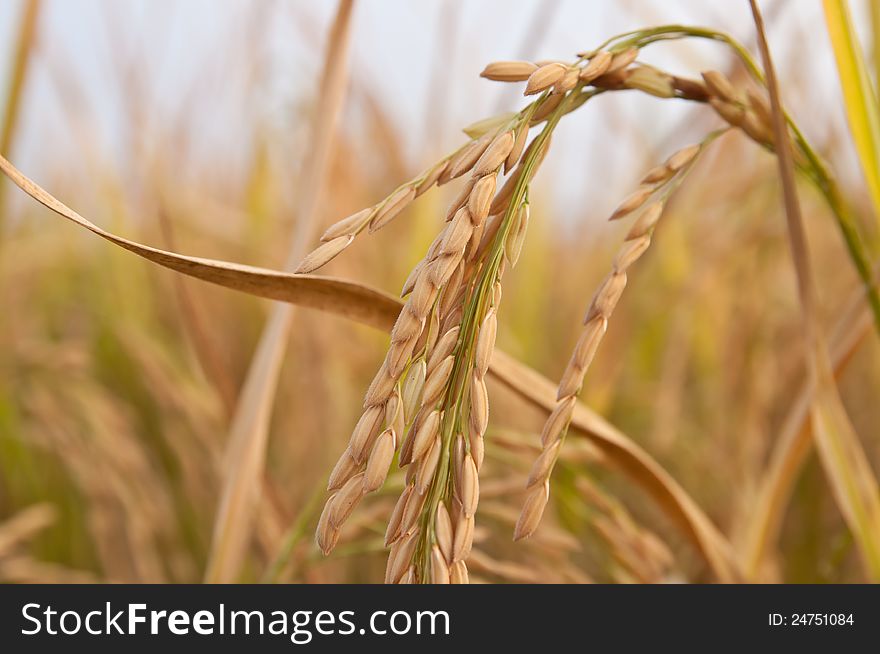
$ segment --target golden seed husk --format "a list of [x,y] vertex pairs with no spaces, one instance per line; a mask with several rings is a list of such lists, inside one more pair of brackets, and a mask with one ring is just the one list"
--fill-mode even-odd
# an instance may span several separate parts
[[425,174],[422,182],[420,182],[416,188],[415,197],[418,197],[435,185],[446,169],[449,163],[448,160],[439,163],[434,166]]
[[469,555],[473,541],[474,525],[474,515],[463,515],[460,520],[456,523],[453,538],[452,563],[463,560]]
[[530,121],[530,125],[535,125],[546,119],[559,105],[565,96],[561,94],[552,94],[543,99],[536,109]]
[[508,130],[496,136],[473,167],[472,174],[475,177],[481,177],[497,171],[505,161],[514,146],[515,136],[513,130]]
[[502,287],[500,281],[496,281],[493,287],[493,297],[492,306],[496,308],[496,309],[500,306],[500,302],[502,297]]
[[461,474],[461,470],[466,452],[467,451],[463,434],[458,434],[455,438],[453,445],[452,461],[453,469],[453,478],[455,490],[459,497],[461,492],[460,486]]
[[700,151],[702,146],[699,144],[695,144],[681,149],[669,157],[666,162],[666,166],[672,171],[677,172],[690,163]]
[[473,458],[478,471],[481,469],[485,451],[484,452],[485,445],[483,435],[478,431],[471,428],[469,431],[469,442],[470,452]]
[[440,250],[442,254],[455,254],[463,251],[473,231],[473,225],[468,208],[464,205],[455,215],[448,229]]
[[448,565],[438,546],[433,545],[431,555],[431,582],[434,584],[450,584],[450,574]]
[[517,216],[515,224],[511,226],[505,246],[505,255],[511,266],[514,267],[518,261],[521,253],[528,227],[530,211],[529,204],[523,204]]
[[675,97],[675,91],[673,79],[670,75],[651,67],[645,66],[640,66],[630,70],[625,81],[625,86],[628,88],[639,90],[650,95],[661,98],[671,98]]
[[359,469],[359,464],[352,456],[349,449],[347,448],[339,458],[330,475],[328,481],[327,490],[332,491],[341,488]]
[[[447,316],[455,307],[460,306],[465,296],[467,289],[462,283],[464,277],[466,265],[465,257],[463,257],[450,279],[445,285],[436,312],[441,316]],[[469,239],[468,248],[470,243]]]
[[395,385],[396,381],[390,374],[384,362],[383,363],[370,385],[366,394],[364,402],[364,408],[384,404],[390,395]]
[[406,367],[411,357],[416,342],[418,338],[418,333],[405,341],[392,341],[386,356],[386,362],[389,375],[394,379],[397,379]]
[[433,406],[439,400],[445,389],[451,375],[455,361],[455,357],[448,356],[430,373],[425,381],[422,400],[423,404],[429,406]]
[[573,89],[577,84],[579,80],[579,69],[574,67],[566,69],[566,72],[558,82],[553,86],[552,93],[557,94],[564,94]]
[[423,330],[422,335],[416,347],[417,352],[425,351],[426,352],[431,352],[435,345],[440,333],[440,317],[437,311],[432,311],[430,314],[428,329]]
[[332,509],[332,505],[335,495],[332,495],[326,502],[318,523],[316,531],[316,543],[321,551],[326,556],[330,553],[337,543],[340,534],[339,529],[332,525],[329,518]]
[[386,531],[384,545],[387,547],[397,540],[400,534],[400,527],[405,508],[408,500],[413,491],[414,486],[408,485],[403,490],[391,514]]
[[357,232],[368,222],[373,211],[372,207],[357,212],[342,219],[330,226],[323,234],[320,239],[323,242],[327,242],[343,236],[353,235]]
[[655,201],[647,206],[636,221],[633,224],[626,236],[627,241],[636,239],[643,236],[650,234],[662,214],[665,204],[661,201]]
[[458,251],[446,253],[442,255],[430,265],[427,271],[430,275],[431,282],[437,287],[443,286],[450,278],[463,257],[463,249]]
[[480,244],[474,258],[479,258],[491,245],[503,221],[503,215],[492,213],[484,223],[484,229]]
[[480,377],[483,377],[488,369],[495,343],[497,331],[497,317],[495,308],[491,307],[487,313],[480,328],[474,355],[474,369]]
[[431,353],[428,365],[428,370],[433,370],[439,363],[447,358],[452,352],[457,342],[460,329],[459,325],[447,330],[438,341]]
[[416,461],[421,459],[427,452],[438,433],[440,424],[441,416],[440,411],[434,410],[427,415],[416,433],[413,443],[412,460]]
[[522,121],[517,128],[514,144],[504,164],[504,172],[507,173],[514,167],[519,160],[525,148],[529,130],[529,121]]
[[407,535],[396,542],[392,546],[386,570],[386,577],[385,582],[388,584],[395,584],[399,582],[410,565],[412,557],[418,542],[418,531]]
[[741,126],[742,130],[751,138],[759,143],[772,144],[774,139],[771,125],[761,122],[754,112],[749,111],[744,114]]
[[374,437],[380,432],[384,417],[384,405],[375,405],[367,408],[361,416],[352,432],[349,442],[348,450],[352,458],[358,463],[363,462],[373,442]]
[[459,193],[449,207],[446,216],[446,221],[448,222],[452,220],[460,209],[468,204],[473,191],[477,182],[477,178],[470,177],[463,185]]
[[626,241],[616,256],[613,262],[613,268],[617,271],[624,271],[630,267],[650,246],[651,240],[649,235],[644,235],[635,239]]
[[337,530],[345,522],[361,499],[364,493],[363,488],[364,473],[359,473],[347,481],[343,486],[333,497],[329,515],[329,521]]
[[385,226],[405,209],[408,205],[416,196],[416,189],[411,186],[407,186],[396,191],[380,209],[371,220],[369,230],[372,233],[380,229]]
[[475,122],[463,128],[463,132],[473,139],[479,138],[490,131],[496,131],[509,123],[512,119],[516,117],[516,113],[512,112],[508,112],[495,115]]
[[471,428],[475,431],[481,434],[485,433],[488,424],[489,412],[489,403],[485,380],[476,374],[471,375],[470,396],[470,416],[469,423]]
[[512,82],[523,81],[527,80],[534,71],[537,70],[537,66],[533,63],[525,61],[499,61],[488,64],[480,74],[481,77],[495,81]]
[[377,438],[367,462],[363,485],[364,493],[372,492],[383,486],[395,452],[395,434],[393,429],[387,429]]
[[475,226],[472,234],[465,251],[464,260],[468,262],[474,260],[476,253],[479,249],[485,229],[485,220]]
[[434,302],[440,285],[435,282],[432,272],[432,268],[436,262],[435,262],[424,268],[416,283],[408,302],[410,309],[415,316],[420,319],[424,319]]
[[568,426],[577,400],[574,395],[570,395],[559,402],[550,415],[544,425],[541,437],[542,447],[547,447],[558,440]]
[[403,398],[404,414],[408,417],[413,416],[421,404],[421,400],[422,392],[426,377],[426,364],[424,359],[420,359],[411,366],[403,387]]
[[573,356],[569,362],[563,375],[560,380],[557,391],[557,401],[562,398],[571,396],[573,397],[579,394],[581,389],[586,370]]
[[601,316],[607,318],[610,316],[619,300],[626,285],[627,277],[624,272],[612,271],[607,277],[596,293],[584,321],[586,323],[596,316]]
[[411,293],[423,269],[426,264],[426,260],[420,260],[413,268],[406,279],[401,291],[400,296],[403,297]]
[[[489,213],[490,217],[497,217],[500,222],[500,216],[506,209],[509,204],[512,195],[522,171],[522,166],[518,166],[516,170],[509,176],[500,190],[494,197],[490,206]],[[487,238],[484,234],[483,243],[486,243]],[[486,231],[489,231],[489,224]],[[495,225],[496,232],[498,225]]]
[[772,125],[772,110],[768,100],[765,95],[760,93],[755,89],[751,87],[746,90],[749,107],[756,116],[759,121],[766,125]]
[[435,539],[446,561],[452,561],[453,528],[450,516],[445,504],[442,501],[438,503],[435,519]]
[[425,494],[429,487],[432,481],[438,464],[442,449],[440,436],[438,435],[431,444],[422,461],[418,469],[416,476],[416,485],[417,491],[421,494]]
[[[490,131],[483,136],[467,145],[456,155],[451,159],[447,171],[444,175],[448,174],[450,179],[454,179],[471,170],[476,162],[482,155],[488,147],[494,137],[494,133]],[[441,176],[441,181],[449,181],[442,178]]]
[[603,75],[611,75],[622,70],[635,61],[639,53],[639,48],[632,47],[624,51],[616,54],[615,54],[611,60]]
[[476,466],[470,454],[465,454],[461,467],[461,481],[460,486],[462,509],[465,515],[470,517],[475,514],[479,498],[479,481]]
[[354,238],[353,234],[343,235],[328,241],[319,246],[304,258],[295,271],[296,274],[307,274],[323,266],[337,256],[350,245]]
[[467,200],[467,207],[470,213],[471,220],[475,226],[481,224],[485,219],[488,214],[491,203],[495,192],[497,181],[497,176],[493,173],[484,176],[475,181],[471,191]]
[[526,486],[530,488],[536,484],[543,483],[548,480],[553,466],[557,458],[562,441],[557,439],[556,441],[544,449],[541,454],[535,461],[531,470]]
[[610,220],[617,220],[631,213],[643,205],[654,192],[655,187],[648,185],[640,187],[623,201],[611,215]]
[[643,185],[655,184],[664,182],[671,178],[674,173],[666,164],[662,164],[653,168],[642,178],[641,183]]
[[[419,517],[425,502],[426,496],[418,492],[413,484],[413,490],[408,499],[407,504],[402,515],[400,529],[402,533],[408,532],[416,523]],[[413,465],[411,469],[416,468]]]
[[440,329],[446,331],[456,326],[459,326],[461,322],[463,313],[463,309],[460,305],[453,308],[453,309],[448,315],[444,317]]
[[729,103],[714,96],[710,98],[709,103],[722,118],[731,125],[737,127],[741,127],[745,118],[746,113],[745,109],[742,105]]
[[[421,466],[419,465],[410,465],[405,469],[404,480],[405,485],[411,485],[415,486],[417,474]],[[418,495],[418,489],[416,489],[416,495]],[[406,525],[409,527],[410,525]]]
[[591,58],[587,66],[582,69],[579,74],[580,79],[585,83],[589,83],[596,78],[606,73],[614,56],[609,52],[605,51],[601,51]]
[[567,70],[565,65],[556,62],[552,62],[539,67],[529,76],[524,93],[525,96],[536,94],[549,88],[555,84],[566,74]]
[[540,521],[549,498],[549,481],[545,481],[544,484],[538,485],[532,488],[529,492],[526,499],[521,513],[515,527],[514,534],[514,540],[517,541],[530,536],[536,529]]
[[739,101],[738,94],[728,78],[724,74],[719,71],[712,70],[700,73],[707,87],[711,94],[729,103],[736,103]]
[[398,435],[402,435],[405,430],[406,420],[405,409],[400,392],[395,388],[385,406],[385,426],[394,430],[395,438],[395,446],[396,448]]
[[440,248],[442,244],[449,226],[447,223],[437,235],[429,248],[424,260],[426,264],[434,261],[439,256]]
[[[421,309],[415,304],[423,302],[421,295],[415,294],[410,299],[398,315],[397,319],[391,333],[391,342],[405,342],[417,336],[422,331],[423,318],[415,313],[415,311]],[[420,288],[419,293],[425,290]]]

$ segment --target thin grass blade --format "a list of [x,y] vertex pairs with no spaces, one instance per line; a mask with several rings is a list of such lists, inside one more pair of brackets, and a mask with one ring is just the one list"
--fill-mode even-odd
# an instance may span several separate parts
[[795,182],[793,158],[776,76],[757,0],[750,0],[757,31],[772,106],[774,131],[790,246],[797,276],[799,298],[803,315],[807,361],[814,389],[810,410],[814,438],[835,499],[858,545],[868,577],[873,581],[880,581],[880,491],[863,449],[847,415],[834,381],[830,359],[817,315],[817,298]]
[[[873,204],[876,219],[880,222],[880,110],[875,89],[873,89],[862,49],[856,35],[847,0],[823,0],[826,25],[834,52],[849,126]],[[877,13],[876,2],[871,2],[873,13]]]

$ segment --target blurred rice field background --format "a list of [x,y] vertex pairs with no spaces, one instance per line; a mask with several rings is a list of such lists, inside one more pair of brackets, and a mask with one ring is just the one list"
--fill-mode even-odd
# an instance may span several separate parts
[[[3,179],[0,183],[0,582],[196,582],[204,578],[220,494],[230,420],[271,303],[183,277],[154,266],[56,218]],[[280,269],[301,207],[323,51],[335,4],[280,0],[257,2],[5,1],[0,9],[0,112],[3,155],[68,205],[114,233],[177,252]],[[751,581],[850,582],[866,580],[858,552],[813,450],[795,472],[779,530],[753,560],[749,528],[762,500],[759,491],[807,381],[799,308],[775,159],[737,132],[725,134],[675,196],[647,255],[638,263],[589,374],[580,399],[653,455],[724,534]],[[514,90],[478,78],[484,64],[495,59],[567,58],[624,30],[677,21],[727,30],[757,52],[747,3],[639,0],[612,2],[435,0],[419,3],[385,0],[355,4],[349,77],[317,222],[325,226],[376,201],[462,142],[460,128],[480,118],[522,106]],[[506,277],[498,346],[554,381],[563,373],[594,289],[604,276],[627,228],[604,219],[649,168],[722,123],[705,107],[623,92],[602,98],[567,118],[530,193],[531,224],[521,261]],[[374,582],[383,578],[385,521],[403,481],[400,472],[362,505],[332,556],[323,558],[312,539],[329,473],[360,413],[361,398],[385,352],[387,335],[331,315],[303,309],[295,317],[272,416],[261,493],[240,582]],[[534,538],[516,544],[510,539],[544,416],[498,385],[490,387],[492,410],[471,572],[472,580],[494,582],[711,582],[713,574],[655,502],[585,441],[568,440],[546,518]],[[876,263],[880,245],[877,221],[851,138],[819,0],[763,2],[785,103],[839,179]],[[385,230],[358,242],[321,272],[397,293],[412,266],[424,255],[459,187],[456,183],[427,193]],[[859,283],[827,206],[814,188],[802,183],[800,194],[819,293],[822,324],[829,335],[859,292]],[[848,414],[875,471],[880,469],[880,353],[877,333],[868,328],[847,352],[837,380]],[[645,59],[691,77],[713,67],[741,79],[743,72],[726,50],[713,43],[661,45]],[[879,29],[876,6],[851,1],[876,89]]]

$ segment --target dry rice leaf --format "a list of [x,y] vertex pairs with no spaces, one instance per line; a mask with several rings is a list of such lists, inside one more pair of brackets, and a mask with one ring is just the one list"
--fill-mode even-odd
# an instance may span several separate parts
[[401,305],[395,298],[375,289],[328,277],[295,274],[229,262],[183,255],[155,248],[109,233],[87,220],[55,198],[23,174],[0,155],[0,170],[27,194],[54,212],[119,246],[155,263],[189,276],[253,295],[335,313],[359,322],[382,329],[390,329]]

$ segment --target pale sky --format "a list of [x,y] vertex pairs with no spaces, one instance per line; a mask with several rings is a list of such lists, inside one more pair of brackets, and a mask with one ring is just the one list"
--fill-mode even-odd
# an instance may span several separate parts
[[[132,102],[143,112],[144,132],[184,120],[188,137],[200,152],[234,166],[247,149],[240,126],[260,115],[296,140],[295,108],[313,98],[323,42],[336,2],[297,0],[187,0],[45,0],[39,52],[28,88],[20,137],[12,156],[14,162],[34,176],[77,164],[77,157],[85,146],[110,159],[124,160],[128,147],[121,117]],[[566,59],[616,33],[648,25],[680,22],[724,29],[746,43],[752,38],[751,15],[743,0],[360,0],[355,11],[352,75],[382,99],[405,134],[406,155],[413,174],[429,163],[426,146],[447,152],[462,140],[456,130],[487,115],[518,108],[524,102],[517,93],[477,77],[490,60],[528,57]],[[583,206],[597,195],[622,197],[633,180],[624,173],[626,161],[606,165],[593,154],[607,149],[610,140],[626,151],[641,143],[670,149],[686,143],[663,144],[663,134],[682,121],[682,104],[627,95],[581,111],[562,125],[549,163],[559,186],[553,194],[562,205]],[[792,69],[786,98],[810,136],[820,143],[831,124],[843,124],[838,97],[826,89],[837,82],[822,21],[821,0],[787,0],[772,22],[770,37],[779,69]],[[730,58],[722,46],[708,42],[653,46],[643,59],[673,71],[697,76],[699,70],[723,66]],[[0,81],[5,85],[14,33],[22,1],[0,1]],[[258,61],[260,69],[248,82],[245,67],[233,63]],[[119,90],[127,83],[142,89],[143,97]],[[567,171],[586,169],[594,172],[572,180]],[[77,133],[71,133],[71,111],[76,115]],[[357,121],[348,121],[346,129],[357,130]]]

